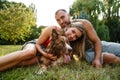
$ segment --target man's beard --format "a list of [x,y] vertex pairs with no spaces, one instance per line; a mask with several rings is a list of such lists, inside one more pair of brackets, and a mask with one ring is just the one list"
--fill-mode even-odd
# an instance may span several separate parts
[[70,22],[66,22],[66,27],[69,26],[70,26],[71,22],[69,21]]
[[65,24],[69,25],[71,24],[71,23],[70,21]]
[[69,21],[67,22],[62,23],[61,27],[62,26],[64,28],[68,26],[70,26],[71,22],[72,21]]

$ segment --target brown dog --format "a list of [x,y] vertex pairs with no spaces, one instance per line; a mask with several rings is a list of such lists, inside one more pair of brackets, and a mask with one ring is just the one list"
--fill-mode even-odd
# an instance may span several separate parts
[[43,74],[43,72],[45,72],[49,67],[54,66],[58,66],[62,64],[67,63],[67,60],[69,63],[70,59],[70,56],[69,56],[72,50],[72,49],[68,44],[69,42],[65,36],[65,35],[64,31],[60,29],[58,30],[53,29],[52,32],[51,36],[51,40],[48,46],[45,51],[48,53],[51,53],[55,56],[57,56],[57,60],[55,61],[53,61],[43,56],[41,56],[40,61],[39,59],[41,68],[37,73],[39,75]]

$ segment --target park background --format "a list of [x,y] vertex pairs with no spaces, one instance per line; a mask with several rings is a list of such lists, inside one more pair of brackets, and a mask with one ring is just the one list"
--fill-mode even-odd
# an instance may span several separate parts
[[[37,38],[41,34],[41,30],[45,27],[48,26],[46,21],[46,24],[40,25],[36,24],[37,18],[37,11],[36,6],[32,3],[28,6],[21,2],[10,2],[6,0],[0,0],[0,45],[15,44],[22,44],[27,41]],[[120,35],[119,37],[120,31],[120,1],[118,0],[102,0],[104,1],[98,0],[74,0],[74,2],[69,6],[69,10],[68,10],[71,15],[71,19],[77,18],[81,19],[85,19],[89,20],[92,24],[101,40],[111,41],[116,42],[120,42]],[[49,14],[49,9],[48,11],[48,16]],[[46,5],[46,7],[50,7],[48,6]],[[52,26],[53,25],[48,25],[50,26]],[[50,20],[49,18],[48,20]],[[44,8],[43,9],[44,11]],[[44,21],[44,18],[43,19]],[[54,23],[53,24],[54,26]]]
[[[0,51],[2,51],[0,55],[2,55],[18,50],[20,50],[22,44],[23,44],[27,41],[32,40],[38,38],[44,28],[47,27],[46,24],[42,25],[38,25],[36,24],[37,18],[37,10],[35,5],[31,4],[28,6],[21,2],[13,2],[6,0],[0,0]],[[114,64],[116,65],[104,65],[104,69],[100,70],[94,68],[90,66],[85,62],[84,61],[80,63],[73,62],[73,63],[66,66],[64,66],[56,68],[51,69],[50,71],[46,73],[48,75],[38,76],[34,75],[33,72],[39,69],[38,65],[34,65],[26,68],[26,67],[19,68],[10,70],[5,72],[0,72],[0,80],[40,80],[89,80],[119,80],[120,78],[120,65]],[[76,18],[81,19],[85,19],[89,20],[92,24],[101,40],[103,40],[115,42],[120,42],[120,35],[119,37],[120,31],[120,1],[118,0],[74,0],[74,1],[69,8],[69,12],[71,15],[71,19],[75,19]],[[46,7],[50,7],[48,6],[46,5]]]

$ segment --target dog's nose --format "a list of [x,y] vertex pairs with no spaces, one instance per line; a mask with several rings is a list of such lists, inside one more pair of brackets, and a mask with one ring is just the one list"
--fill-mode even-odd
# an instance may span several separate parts
[[72,48],[69,48],[68,51],[69,53],[72,52]]
[[72,52],[72,47],[70,45],[66,44],[66,46],[69,52]]

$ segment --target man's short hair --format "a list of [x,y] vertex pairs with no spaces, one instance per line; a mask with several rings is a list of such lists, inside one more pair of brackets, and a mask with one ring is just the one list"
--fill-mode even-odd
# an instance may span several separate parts
[[62,11],[66,13],[68,12],[64,9],[58,9],[55,13],[56,16],[59,11]]

